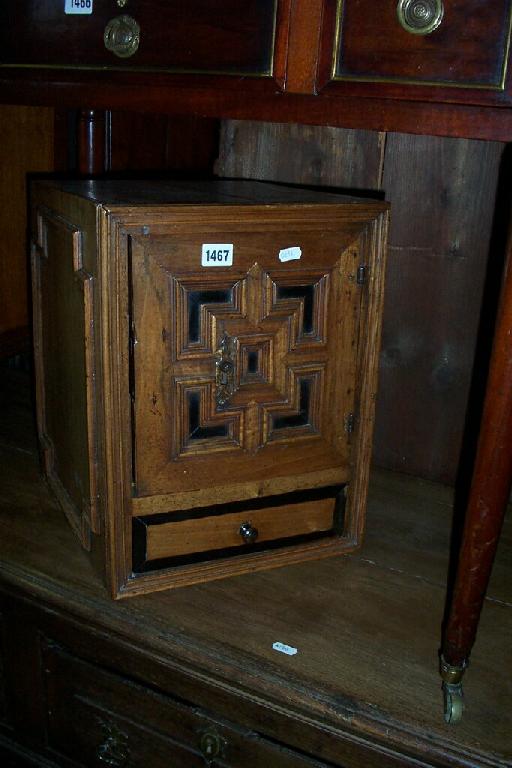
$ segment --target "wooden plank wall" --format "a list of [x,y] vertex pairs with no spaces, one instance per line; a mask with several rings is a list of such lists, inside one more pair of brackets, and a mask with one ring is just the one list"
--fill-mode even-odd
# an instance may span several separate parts
[[304,126],[227,121],[222,125],[217,173],[228,177],[253,178],[382,193],[393,205],[374,455],[376,465],[452,484],[457,473],[494,214],[497,183],[504,144],[496,143]]
[[29,346],[28,287],[27,267],[28,263],[28,253],[26,233],[27,225],[27,199],[26,178],[28,173],[52,170],[54,162],[54,128],[53,109],[0,105],[0,230],[2,234],[0,241],[0,355],[18,352]]

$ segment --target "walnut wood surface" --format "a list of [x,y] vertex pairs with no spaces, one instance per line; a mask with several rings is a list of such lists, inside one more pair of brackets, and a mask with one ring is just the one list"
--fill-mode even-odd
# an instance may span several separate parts
[[[29,87],[15,98],[27,100],[31,84],[40,77],[52,86],[51,98],[62,100],[63,86],[80,107],[126,107],[165,110],[172,103],[176,109],[176,88],[187,82],[190,90],[197,86],[194,111],[206,92],[224,99],[224,91],[233,91],[245,109],[244,117],[256,117],[254,95],[267,93],[267,107],[292,108],[285,120],[310,123],[309,112],[328,107],[321,122],[332,122],[349,104],[338,100],[336,96],[364,97],[357,107],[365,112],[366,128],[376,107],[393,120],[394,130],[410,130],[403,122],[408,100],[437,104],[436,113],[442,113],[441,104],[502,106],[510,103],[506,73],[510,11],[507,0],[496,0],[483,6],[479,0],[473,0],[469,5],[458,0],[444,0],[447,8],[443,25],[425,39],[405,33],[397,23],[395,0],[382,1],[376,13],[372,3],[348,2],[343,4],[341,44],[343,65],[371,79],[397,77],[399,83],[346,81],[331,83],[336,40],[336,0],[300,0],[242,4],[235,0],[224,4],[221,12],[208,0],[195,1],[186,11],[171,3],[142,2],[131,12],[143,22],[139,50],[130,59],[117,59],[103,48],[103,27],[112,14],[104,2],[92,16],[71,17],[52,5],[24,0],[17,15],[3,18],[5,79],[4,99],[17,78]],[[281,99],[280,88],[311,94],[333,94],[335,98],[315,105],[302,101],[303,117],[295,119],[292,93]],[[450,110],[457,124],[455,136],[478,128],[478,110]],[[80,67],[111,68],[107,79]],[[267,115],[262,102],[258,107],[259,119],[276,119]],[[158,109],[154,101],[159,83],[163,88]],[[248,78],[217,75],[225,72],[252,76]],[[158,70],[165,70],[191,74],[165,75]],[[216,116],[243,116],[219,110]],[[435,84],[445,76],[449,79],[449,86]],[[375,99],[374,105],[363,101],[367,96]],[[494,138],[501,138],[496,123]],[[90,90],[87,85],[92,79],[96,85]],[[383,97],[397,102],[379,102]]]
[[148,531],[147,546],[147,558],[150,560],[236,546],[243,547],[245,542],[240,533],[240,527],[247,522],[257,530],[257,542],[266,541],[317,532],[326,532],[332,529],[334,524],[334,499],[327,499],[318,501],[278,507],[271,507],[261,510],[194,519],[172,522],[150,527]]
[[[363,530],[374,411],[383,290],[387,212],[386,203],[248,182],[177,183],[67,182],[39,186],[34,195],[34,308],[39,426],[48,476],[83,543],[95,549],[115,596],[192,582],[349,550],[357,545]],[[132,516],[170,512],[350,482],[344,527],[339,536],[221,559],[132,577]],[[236,390],[222,409],[215,403],[215,357],[224,333],[234,340]],[[200,266],[201,243],[233,242],[236,253],[232,267],[206,270]],[[279,251],[295,244],[302,248],[301,259],[290,264],[279,260]],[[244,350],[258,350],[255,371],[244,370]],[[366,279],[358,281],[360,267],[366,268]],[[307,405],[302,405],[302,390],[307,391]],[[198,399],[194,418],[191,396]],[[89,531],[106,539],[90,540]]]
[[[511,529],[507,518],[466,685],[466,714],[457,727],[443,725],[441,692],[435,668],[445,592],[451,497],[449,489],[398,475],[375,474],[370,502],[368,535],[363,553],[345,558],[306,564],[113,603],[41,479],[20,377],[9,389],[17,404],[2,422],[0,504],[3,642],[10,719],[17,724],[19,736],[44,756],[46,718],[39,663],[42,633],[54,649],[45,653],[57,715],[63,725],[54,736],[59,750],[77,726],[70,709],[62,710],[62,688],[72,686],[100,697],[117,719],[141,696],[140,707],[157,730],[175,701],[252,731],[329,764],[347,767],[448,766],[455,768],[505,768],[512,758],[509,675],[495,675],[497,663],[507,670],[511,660],[512,616],[509,602]],[[294,658],[271,650],[276,640],[299,648]],[[75,674],[54,676],[56,655]],[[280,761],[266,763],[280,768]]]
[[27,104],[81,109],[85,105],[99,109],[131,110],[175,114],[197,114],[211,118],[249,119],[266,121],[324,125],[380,131],[389,131],[503,141],[509,141],[512,134],[512,116],[509,109],[466,103],[459,104],[438,102],[434,93],[429,101],[424,89],[413,93],[407,91],[408,100],[384,98],[379,87],[365,86],[365,98],[352,93],[352,86],[345,84],[342,93],[330,94],[326,88],[321,98],[291,93],[285,97],[267,82],[237,78],[231,79],[216,77],[214,81],[197,76],[177,77],[165,85],[159,77],[123,78],[121,73],[111,72],[107,84],[93,73],[68,73],[65,80],[51,86],[42,72],[9,70],[8,75],[0,69],[0,101],[5,104]]
[[[225,0],[221,9],[207,0],[195,0],[185,6],[175,0],[138,0],[136,7],[122,9],[106,0],[96,0],[93,13],[83,15],[65,14],[62,7],[52,2],[36,2],[32,0],[19,0],[16,14],[10,17],[5,6],[0,12],[2,56],[2,63],[41,67],[49,66],[61,69],[85,67],[180,71],[226,72],[242,75],[269,75],[272,67],[275,19],[277,8],[276,0]],[[123,59],[106,49],[103,30],[111,19],[128,14],[136,20],[140,28],[139,48],[131,57]]]
[[404,87],[404,82],[410,84],[434,84],[465,87],[478,86],[491,90],[499,88],[506,65],[510,20],[510,3],[506,0],[483,3],[479,0],[444,0],[444,16],[438,28],[428,35],[412,34],[401,27],[397,15],[397,3],[392,0],[385,0],[376,6],[371,0],[344,0],[337,30],[337,63],[335,77],[366,81],[380,81],[381,86],[394,81]]

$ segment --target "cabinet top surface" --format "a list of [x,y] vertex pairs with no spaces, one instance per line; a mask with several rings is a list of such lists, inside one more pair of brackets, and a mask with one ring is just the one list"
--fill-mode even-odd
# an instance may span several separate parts
[[290,186],[253,181],[232,180],[208,181],[128,180],[86,180],[40,181],[34,183],[33,189],[51,189],[89,200],[95,204],[110,206],[210,205],[336,205],[341,206],[363,204],[377,213],[388,208],[388,204],[382,201]]

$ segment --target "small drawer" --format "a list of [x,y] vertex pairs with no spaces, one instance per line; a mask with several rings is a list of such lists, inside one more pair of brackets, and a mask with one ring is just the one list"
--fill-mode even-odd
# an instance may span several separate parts
[[15,13],[11,3],[1,3],[0,12],[1,64],[80,69],[107,68],[141,70],[270,76],[272,67],[277,0],[225,0],[221,3],[204,0],[154,2],[150,0],[128,0],[124,3],[107,0],[17,0]]
[[232,504],[225,504],[183,513],[171,513],[135,518],[133,532],[134,538],[135,570],[145,570],[239,554],[243,550],[256,552],[277,546],[306,542],[342,532],[344,494],[342,488],[336,486],[301,492],[295,492],[273,497]]
[[511,0],[484,2],[477,0],[383,0],[377,3],[373,0],[339,0],[336,28],[335,54],[333,67],[335,79],[368,82],[382,82],[500,90],[504,88],[510,35]]
[[176,701],[76,658],[58,647],[50,646],[45,651],[48,699],[48,740],[51,748],[85,766],[111,766],[115,768],[147,766],[154,768],[203,768],[208,764],[228,768],[259,768],[263,766],[279,768],[321,768],[324,764],[266,740],[255,733],[209,716],[194,705]]

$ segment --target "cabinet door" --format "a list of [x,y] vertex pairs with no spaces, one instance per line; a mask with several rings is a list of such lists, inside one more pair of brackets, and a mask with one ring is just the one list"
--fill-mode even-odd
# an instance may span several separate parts
[[[354,408],[361,289],[356,280],[361,244],[353,227],[342,231],[312,226],[305,228],[294,222],[278,226],[274,222],[254,228],[231,222],[208,230],[197,223],[192,231],[143,237],[132,240],[131,257],[134,485],[136,496],[140,497],[173,493],[165,502],[165,510],[186,509],[199,504],[197,493],[201,488],[212,504],[342,483],[349,479],[350,448],[347,421]],[[300,259],[287,260],[290,247],[300,249]],[[232,265],[222,261],[232,250]]]

